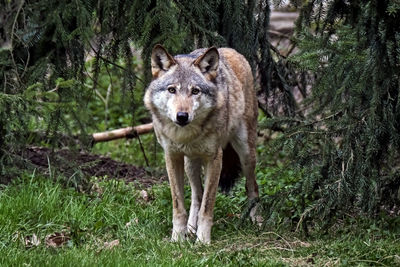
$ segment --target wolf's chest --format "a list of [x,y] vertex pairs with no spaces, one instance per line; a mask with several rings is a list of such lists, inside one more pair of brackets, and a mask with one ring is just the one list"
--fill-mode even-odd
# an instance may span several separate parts
[[218,134],[205,134],[200,131],[190,131],[190,133],[182,133],[182,131],[169,131],[164,128],[162,131],[157,134],[159,142],[164,149],[164,150],[175,153],[182,153],[186,156],[191,157],[208,157],[214,155],[218,149],[219,146],[221,146],[220,138]]
[[169,151],[174,151],[179,153],[183,153],[184,155],[189,157],[191,158],[195,158],[199,157],[202,158],[209,157],[215,154],[219,146],[219,144],[212,138],[204,140],[198,140],[185,144],[175,143],[171,143],[169,147]]

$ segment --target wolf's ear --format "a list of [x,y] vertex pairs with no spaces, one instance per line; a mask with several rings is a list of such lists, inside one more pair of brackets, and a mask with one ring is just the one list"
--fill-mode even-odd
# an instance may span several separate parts
[[204,54],[199,57],[194,61],[194,65],[197,66],[200,70],[209,80],[213,80],[217,76],[219,63],[219,54],[217,48],[213,47],[210,47]]
[[152,51],[151,60],[151,65],[153,78],[157,78],[161,76],[166,72],[174,65],[176,64],[176,62],[172,56],[166,51],[164,47],[159,44],[155,45]]

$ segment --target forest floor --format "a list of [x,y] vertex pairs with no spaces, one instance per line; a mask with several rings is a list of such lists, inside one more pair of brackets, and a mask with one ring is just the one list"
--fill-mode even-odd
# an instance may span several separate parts
[[[30,169],[36,169],[43,173],[49,173],[49,169],[54,169],[65,176],[70,177],[79,172],[81,175],[88,177],[105,177],[122,180],[126,182],[136,182],[142,186],[148,187],[167,180],[166,176],[153,177],[150,173],[146,172],[145,168],[136,166],[118,161],[106,156],[94,154],[82,151],[76,151],[68,149],[58,149],[54,150],[49,148],[43,147],[31,146],[20,153],[21,158]],[[0,183],[7,184],[14,178],[10,176],[2,177]]]
[[[150,177],[146,170],[102,156],[60,149],[54,152],[46,148],[32,147],[22,154],[38,171],[29,172],[0,186],[0,266],[272,266],[400,266],[400,237],[397,231],[387,231],[388,227],[370,222],[367,218],[363,221],[353,218],[346,222],[341,221],[327,232],[313,229],[308,237],[291,227],[287,228],[284,224],[257,226],[241,215],[246,207],[245,187],[243,182],[239,183],[229,195],[217,194],[211,245],[207,246],[196,243],[194,236],[186,241],[175,243],[170,241],[172,222],[172,208],[170,190],[165,178]],[[72,177],[78,170],[88,176],[90,185],[85,191],[65,184],[65,177]],[[190,188],[186,186],[185,203],[188,208],[190,201]],[[63,174],[56,178],[54,169]]]

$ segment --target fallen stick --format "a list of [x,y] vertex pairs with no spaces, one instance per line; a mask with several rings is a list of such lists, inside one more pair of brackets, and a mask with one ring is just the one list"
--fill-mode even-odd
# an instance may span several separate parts
[[104,142],[122,138],[134,138],[138,136],[139,135],[148,133],[152,131],[153,130],[153,126],[152,122],[147,124],[140,125],[133,127],[127,127],[109,131],[96,133],[92,134],[93,139],[93,143]]

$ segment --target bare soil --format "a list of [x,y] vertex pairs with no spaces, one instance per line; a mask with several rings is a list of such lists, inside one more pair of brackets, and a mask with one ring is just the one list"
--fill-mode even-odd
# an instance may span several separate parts
[[146,171],[143,167],[139,167],[117,161],[102,155],[91,154],[87,152],[79,151],[75,151],[68,149],[53,150],[49,148],[41,147],[27,147],[21,154],[22,159],[31,167],[47,173],[52,169],[62,173],[68,178],[78,172],[86,176],[106,177],[112,179],[120,179],[126,182],[136,182],[143,186],[148,187],[166,180],[166,177],[154,177]]

